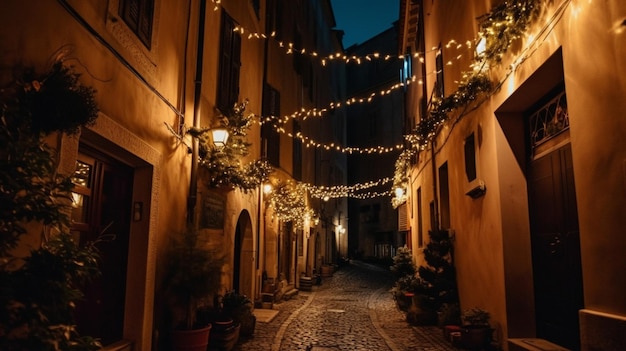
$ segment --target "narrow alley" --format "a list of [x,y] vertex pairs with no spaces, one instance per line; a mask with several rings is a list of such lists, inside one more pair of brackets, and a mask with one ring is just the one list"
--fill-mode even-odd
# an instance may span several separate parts
[[313,287],[311,292],[301,291],[291,299],[274,305],[273,309],[279,312],[268,319],[262,320],[268,310],[255,310],[259,317],[254,337],[247,340],[241,340],[234,350],[240,351],[294,351],[299,350],[324,351],[355,350],[402,351],[457,350],[444,340],[440,329],[436,326],[420,327],[413,327],[404,320],[404,315],[397,309],[389,291],[393,282],[388,271],[377,266],[357,261],[352,261],[349,265],[343,267],[330,278],[324,278],[321,285]]

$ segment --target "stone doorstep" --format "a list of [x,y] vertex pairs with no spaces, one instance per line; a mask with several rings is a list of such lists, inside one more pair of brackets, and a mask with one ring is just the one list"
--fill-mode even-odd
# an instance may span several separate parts
[[570,351],[570,350],[550,342],[544,339],[534,338],[514,338],[512,339],[508,339],[509,347],[509,351]]
[[294,295],[298,294],[298,289],[293,288],[284,293],[283,297],[286,301],[287,300],[291,299]]

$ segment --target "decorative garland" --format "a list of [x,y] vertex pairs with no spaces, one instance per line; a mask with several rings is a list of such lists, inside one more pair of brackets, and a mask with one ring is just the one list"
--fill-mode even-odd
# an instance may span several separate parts
[[394,193],[394,196],[391,201],[394,209],[395,209],[406,201],[407,195],[405,190],[408,186],[408,174],[410,166],[410,158],[415,155],[415,151],[407,149],[408,150],[404,150],[396,161],[395,165],[394,180],[393,178],[392,192],[399,188],[403,190],[403,194],[400,196]]
[[[407,141],[412,145],[411,150],[424,150],[437,133],[440,126],[447,121],[450,113],[459,108],[466,107],[481,95],[492,92],[493,88],[492,83],[484,71],[492,63],[500,63],[503,55],[510,47],[513,41],[525,33],[529,26],[539,16],[541,0],[520,0],[512,2],[507,1],[495,7],[488,13],[481,17],[479,37],[485,40],[485,50],[474,61],[470,66],[475,71],[465,73],[463,81],[455,92],[442,99],[433,99],[428,117],[419,122],[412,134],[406,136]],[[394,176],[393,188],[400,187],[405,190],[407,186],[408,159],[414,152],[403,152],[397,161]],[[395,208],[406,201],[406,195],[399,198],[392,198],[392,204]]]
[[248,156],[250,144],[247,140],[247,133],[250,128],[254,114],[244,114],[249,100],[245,100],[239,104],[235,104],[228,115],[219,114],[219,123],[228,129],[230,135],[229,140],[224,147],[218,148],[214,147],[210,135],[211,128],[190,128],[186,133],[199,139],[200,149],[199,153],[200,165],[208,171],[208,185],[215,187],[237,187],[246,192],[256,188],[264,181],[268,179],[273,170],[270,164],[264,160],[256,160],[244,165],[240,161],[242,157]]
[[296,228],[303,228],[305,218],[314,218],[314,211],[308,207],[306,203],[307,193],[306,186],[301,183],[295,184],[291,181],[279,183],[269,195],[269,205],[273,210],[273,216],[284,222],[292,222]]
[[491,12],[479,17],[480,22],[480,29],[478,35],[486,40],[484,52],[480,55],[480,59],[490,62],[500,63],[503,55],[509,48],[513,41],[521,37],[526,31],[528,27],[539,15],[541,8],[541,0],[517,0],[515,1],[507,1],[493,8]]

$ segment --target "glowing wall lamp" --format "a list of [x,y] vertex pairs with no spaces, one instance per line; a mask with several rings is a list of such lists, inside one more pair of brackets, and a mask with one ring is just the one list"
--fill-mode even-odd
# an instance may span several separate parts
[[404,189],[402,187],[399,187],[395,188],[395,194],[396,198],[402,198],[404,195]]
[[478,57],[482,57],[484,54],[486,50],[486,39],[483,37],[481,37],[476,45],[476,54]]
[[214,146],[219,149],[223,148],[226,144],[228,140],[229,136],[229,131],[225,128],[214,128],[209,132],[211,132],[212,140]]

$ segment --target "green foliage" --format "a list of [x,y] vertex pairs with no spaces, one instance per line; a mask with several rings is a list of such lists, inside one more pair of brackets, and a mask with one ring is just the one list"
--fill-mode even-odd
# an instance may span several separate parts
[[397,280],[406,276],[414,276],[416,272],[416,266],[413,260],[411,250],[406,246],[398,248],[396,254],[393,258],[393,264],[390,268]]
[[[504,54],[508,51],[514,41],[523,36],[532,22],[536,20],[541,12],[542,0],[519,0],[517,1],[505,1],[494,7],[487,13],[479,18],[479,37],[485,40],[485,50],[469,65],[475,70],[470,72],[464,72],[461,82],[455,92],[441,99],[433,99],[427,118],[423,118],[414,129],[413,133],[405,137],[414,150],[424,150],[429,142],[436,134],[440,126],[447,120],[450,113],[460,108],[466,108],[482,94],[487,94],[493,91],[492,83],[484,72],[489,65],[500,63]],[[399,167],[397,163],[394,178],[394,188],[401,184],[400,180],[407,174],[404,167]],[[400,203],[396,201],[391,203],[396,208]],[[464,116],[464,110],[459,116]]]
[[[94,350],[102,348],[99,341],[91,337],[78,335],[73,315],[75,303],[84,296],[80,290],[83,284],[99,274],[98,263],[99,255],[93,243],[81,246],[74,242],[69,232],[70,219],[68,215],[72,186],[71,178],[56,173],[57,161],[55,151],[45,144],[44,139],[48,134],[55,132],[74,134],[83,126],[94,123],[98,110],[95,103],[94,90],[80,85],[77,73],[57,62],[46,75],[37,76],[31,71],[23,71],[17,79],[0,91],[0,282],[0,349],[9,351],[38,350],[48,351],[69,350]],[[42,246],[33,248],[27,257],[14,257],[13,253],[23,235],[36,235],[42,233],[28,233],[28,223],[43,223],[46,234],[53,227],[58,234],[42,237]]]
[[445,303],[453,303],[458,302],[458,292],[456,282],[456,271],[452,263],[452,244],[449,238],[448,232],[443,230],[429,232],[430,240],[424,250],[424,255],[427,265],[418,267],[418,274],[422,281],[425,293],[433,299],[436,303],[438,308]]
[[0,104],[0,219],[0,256],[6,256],[8,251],[16,247],[19,237],[25,233],[24,222],[39,221],[46,225],[68,228],[69,222],[68,217],[62,213],[70,202],[69,197],[72,186],[70,178],[57,174],[56,169],[57,162],[54,151],[44,144],[43,138],[48,134],[55,131],[71,134],[76,134],[81,126],[94,124],[98,112],[92,88],[82,86],[78,81],[79,75],[60,63],[56,63],[48,74],[37,77],[30,71],[26,72],[9,86],[1,91]]
[[251,300],[245,295],[240,294],[233,290],[231,290],[224,295],[221,300],[222,304],[222,309],[224,314],[231,317],[235,321],[241,323],[245,318],[249,318],[252,314],[253,308],[253,304]]
[[468,309],[463,311],[462,317],[463,325],[482,326],[489,326],[490,314],[486,311],[482,309],[477,307],[472,307],[474,308]]
[[75,330],[73,313],[76,301],[84,298],[80,288],[91,279],[99,274],[97,248],[92,244],[80,248],[69,235],[62,233],[53,237],[39,249],[32,250],[30,256],[24,259],[24,263],[19,269],[13,270],[4,268],[0,273],[0,280],[3,282],[0,295],[0,305],[5,306],[6,311],[0,315],[0,339],[0,350],[95,350],[100,348],[99,341],[89,337],[80,338]]
[[[408,177],[409,170],[411,157],[416,153],[410,149],[404,149],[401,153],[395,163],[394,177],[392,186],[392,190],[399,188],[403,189],[407,189],[409,180]],[[394,209],[405,203],[407,198],[406,194],[400,197],[394,196],[392,199],[392,206]]]
[[275,188],[269,196],[269,205],[273,210],[273,215],[284,222],[292,222],[296,228],[301,228],[304,224],[304,220],[307,216],[311,219],[313,214],[311,209],[306,204],[307,195],[306,186],[301,183],[295,184],[291,181],[287,181],[276,185]]
[[407,274],[397,279],[393,288],[394,292],[403,293],[420,293],[422,289],[421,280],[414,274]]
[[486,48],[481,58],[490,62],[500,62],[504,53],[508,50],[513,41],[521,37],[526,31],[528,27],[537,17],[541,8],[541,0],[517,0],[515,1],[505,1],[495,7],[488,13],[479,17],[480,25],[479,36],[486,39]]
[[216,250],[209,250],[201,246],[198,230],[189,227],[180,237],[175,239],[167,255],[167,264],[164,285],[166,293],[175,300],[175,306],[183,310],[184,316],[181,327],[185,329],[193,329],[196,325],[196,312],[202,301],[208,298],[219,290],[221,275],[221,268],[223,261],[223,255]]
[[95,98],[95,90],[80,83],[79,79],[81,75],[75,72],[72,67],[65,66],[60,62],[56,62],[46,74],[37,76],[32,69],[16,69],[18,76],[12,84],[2,91],[3,111],[8,124],[15,126],[20,125],[27,128],[35,136],[41,133],[46,135],[56,131],[72,135],[78,134],[80,127],[94,125],[99,110]]
[[241,103],[236,104],[228,114],[219,116],[220,123],[228,129],[230,136],[226,145],[220,148],[214,147],[209,135],[211,128],[191,128],[186,132],[193,137],[198,138],[200,147],[200,163],[208,172],[208,185],[215,187],[237,187],[244,191],[255,189],[268,178],[273,169],[266,160],[256,160],[243,165],[241,159],[248,156],[250,144],[247,140],[247,134],[252,122],[253,114],[245,114],[248,100]]

